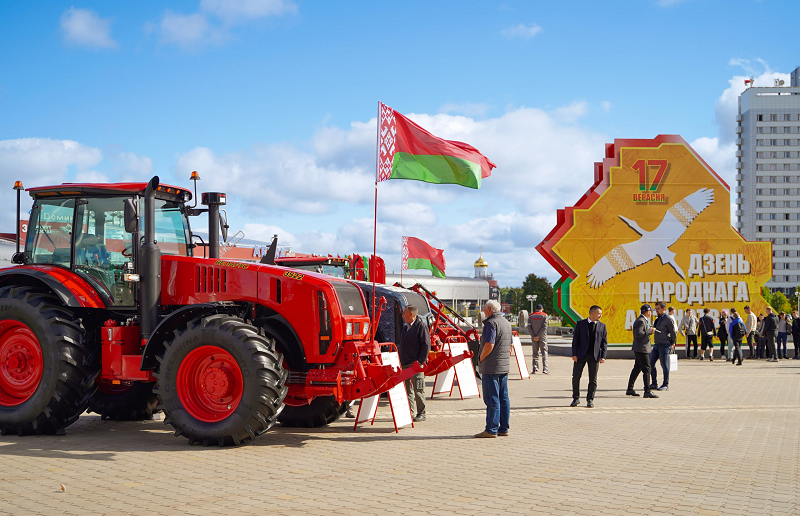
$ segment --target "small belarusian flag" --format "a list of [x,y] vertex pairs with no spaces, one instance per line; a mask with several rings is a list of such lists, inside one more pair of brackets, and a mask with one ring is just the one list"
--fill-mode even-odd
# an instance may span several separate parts
[[476,189],[480,188],[482,178],[489,177],[496,165],[474,148],[466,143],[444,140],[433,135],[398,112],[379,102],[378,139],[378,167],[376,180],[380,182],[390,179],[407,179],[439,184],[456,184]]
[[445,260],[443,250],[434,248],[422,240],[417,238],[404,236],[402,239],[402,270],[415,269],[425,269],[430,270],[435,277],[445,278]]

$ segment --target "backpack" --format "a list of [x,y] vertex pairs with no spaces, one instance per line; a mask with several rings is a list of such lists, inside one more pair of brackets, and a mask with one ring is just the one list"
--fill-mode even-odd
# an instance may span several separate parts
[[742,340],[746,334],[746,328],[740,318],[739,321],[733,326],[732,330],[732,334],[731,336],[733,340]]

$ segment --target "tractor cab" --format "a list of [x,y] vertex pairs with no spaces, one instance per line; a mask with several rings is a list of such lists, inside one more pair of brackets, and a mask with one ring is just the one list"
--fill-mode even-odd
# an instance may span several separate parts
[[[15,263],[33,265],[40,264],[55,265],[70,269],[91,284],[109,307],[135,307],[137,302],[136,285],[139,269],[138,258],[145,221],[145,217],[138,217],[137,232],[125,232],[125,205],[130,204],[135,214],[145,212],[138,206],[143,203],[142,193],[147,184],[131,183],[101,185],[65,184],[53,187],[35,188],[28,190],[35,201],[30,216],[26,240],[25,252],[15,256]],[[192,256],[193,249],[188,218],[189,210],[184,203],[193,197],[190,191],[164,185],[157,187],[155,198],[155,237],[162,255]]]

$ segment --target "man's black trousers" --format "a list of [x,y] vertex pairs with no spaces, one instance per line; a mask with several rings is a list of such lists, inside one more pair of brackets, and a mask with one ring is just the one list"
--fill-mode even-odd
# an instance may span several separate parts
[[649,353],[643,352],[634,352],[635,358],[634,366],[631,372],[627,390],[632,392],[634,389],[634,384],[640,373],[643,375],[644,387],[645,392],[650,392],[651,371],[650,366]]
[[588,351],[585,357],[573,363],[573,373],[572,377],[573,395],[573,399],[579,399],[580,395],[580,381],[584,367],[588,363],[589,382],[588,386],[587,401],[593,401],[597,386],[597,376],[599,368],[599,362],[595,360]]
[[686,346],[686,358],[693,358],[690,356],[691,352],[691,345],[694,345],[693,357],[696,358],[697,356],[698,346],[697,335],[687,335],[686,338],[687,339]]

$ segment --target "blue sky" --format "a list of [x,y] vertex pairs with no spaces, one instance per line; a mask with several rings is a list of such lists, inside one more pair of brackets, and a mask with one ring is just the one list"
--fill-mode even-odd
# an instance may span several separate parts
[[[417,236],[446,251],[449,275],[469,275],[480,245],[501,285],[519,285],[530,271],[553,279],[557,276],[533,248],[555,224],[555,209],[573,204],[591,184],[593,162],[602,159],[603,143],[625,137],[649,138],[661,133],[680,133],[725,179],[733,176],[733,117],[744,77],[755,76],[759,86],[784,77],[800,62],[792,42],[800,7],[791,1],[639,0],[608,2],[311,2],[284,0],[199,0],[179,2],[5,2],[0,5],[0,181],[9,187],[0,193],[0,203],[10,206],[12,181],[22,178],[27,187],[65,181],[145,180],[156,173],[165,182],[186,186],[190,171],[199,170],[202,190],[228,191],[230,225],[251,238],[268,239],[274,232],[300,252],[366,253],[371,247],[376,103],[381,100],[419,122],[439,136],[473,143],[499,166],[480,191],[396,181],[380,184],[378,252],[387,259],[389,269],[398,268],[401,235]],[[12,209],[0,214],[5,231],[14,230]]]

